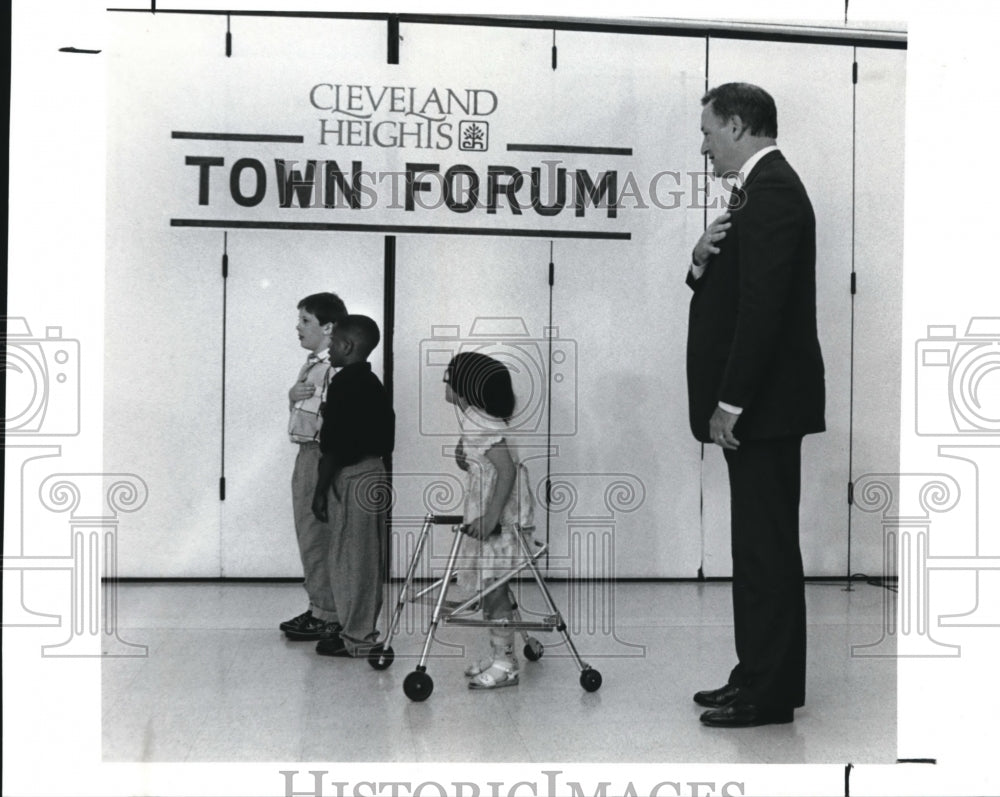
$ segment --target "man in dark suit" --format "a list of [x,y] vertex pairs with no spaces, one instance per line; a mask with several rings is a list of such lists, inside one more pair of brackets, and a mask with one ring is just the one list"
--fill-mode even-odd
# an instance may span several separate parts
[[723,447],[730,480],[735,642],[738,662],[724,687],[696,693],[695,702],[710,709],[700,716],[706,726],[741,727],[793,721],[795,708],[804,705],[806,646],[804,581],[799,541],[800,454],[803,435],[825,430],[824,367],[817,334],[815,288],[815,218],[806,190],[775,144],[778,120],[774,100],[761,87],[731,82],[710,90],[702,99],[702,153],[711,159],[715,175],[736,180],[728,211],[711,223],[695,246],[687,283],[692,288],[687,349],[690,424],[696,439]]

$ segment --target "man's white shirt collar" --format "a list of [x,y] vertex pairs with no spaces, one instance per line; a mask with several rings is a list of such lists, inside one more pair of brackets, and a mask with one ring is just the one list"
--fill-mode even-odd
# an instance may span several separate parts
[[738,172],[734,184],[734,188],[742,188],[746,179],[756,164],[765,156],[771,152],[780,150],[777,145],[771,145],[763,148],[755,153],[746,161]]

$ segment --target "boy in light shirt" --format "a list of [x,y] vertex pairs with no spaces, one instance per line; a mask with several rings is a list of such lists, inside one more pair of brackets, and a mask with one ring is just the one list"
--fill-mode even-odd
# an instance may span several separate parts
[[288,393],[290,409],[289,437],[298,447],[292,478],[292,491],[294,522],[304,573],[304,586],[309,599],[308,609],[297,617],[279,624],[287,638],[296,641],[310,641],[334,637],[339,630],[332,590],[328,558],[331,536],[330,526],[314,516],[311,508],[317,482],[320,453],[319,440],[326,389],[334,371],[329,354],[331,336],[336,323],[348,315],[342,300],[334,293],[316,293],[299,301],[297,331],[301,346],[311,352]]

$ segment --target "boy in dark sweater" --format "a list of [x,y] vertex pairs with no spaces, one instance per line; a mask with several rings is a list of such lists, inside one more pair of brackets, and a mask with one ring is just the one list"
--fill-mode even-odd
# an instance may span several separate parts
[[328,562],[337,620],[342,629],[338,635],[319,640],[316,651],[322,655],[353,657],[366,656],[379,635],[375,627],[381,608],[383,579],[386,556],[386,521],[389,499],[385,460],[393,451],[395,418],[387,392],[366,359],[380,340],[378,325],[367,316],[349,315],[338,322],[331,336],[330,363],[340,369],[328,384],[320,437],[321,460],[312,509],[317,519],[328,522],[332,532]]

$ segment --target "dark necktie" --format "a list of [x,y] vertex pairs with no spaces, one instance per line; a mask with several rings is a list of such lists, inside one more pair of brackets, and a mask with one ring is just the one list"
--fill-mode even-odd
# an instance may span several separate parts
[[745,191],[741,185],[734,185],[727,206],[728,210],[737,210],[743,207],[747,198]]

